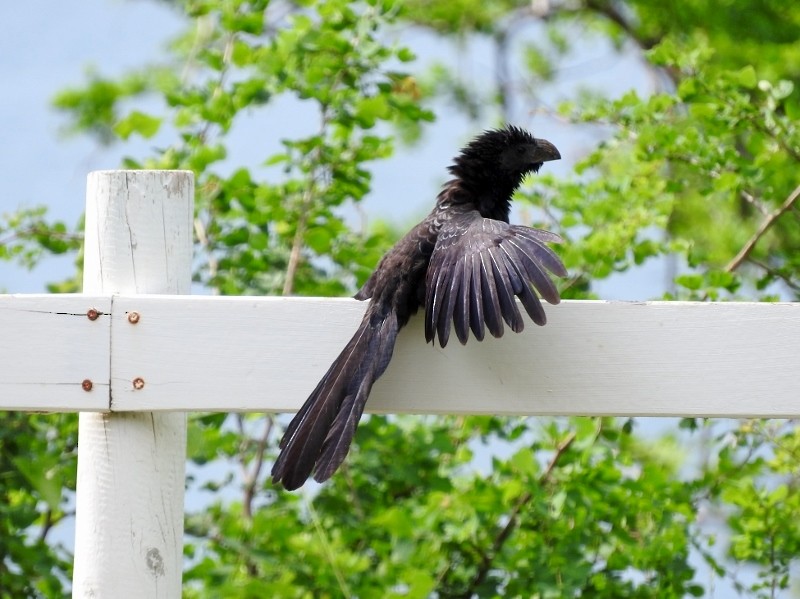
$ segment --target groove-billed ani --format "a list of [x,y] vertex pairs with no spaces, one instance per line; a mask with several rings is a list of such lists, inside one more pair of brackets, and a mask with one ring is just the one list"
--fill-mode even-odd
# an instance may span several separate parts
[[545,324],[545,312],[531,285],[551,304],[559,303],[558,293],[546,270],[563,277],[566,272],[560,260],[544,243],[561,241],[557,234],[508,223],[512,195],[528,172],[537,172],[544,162],[561,158],[554,145],[512,125],[504,129],[486,131],[465,146],[449,168],[454,178],[445,184],[431,213],[407,234],[383,258],[355,298],[370,301],[359,328],[290,423],[280,444],[281,452],[272,470],[272,479],[290,490],[300,487],[312,473],[318,482],[326,481],[341,464],[348,451],[373,383],[381,376],[390,361],[398,331],[421,306],[425,305],[425,333],[428,343],[437,337],[442,348],[448,343],[451,320],[460,343],[466,343],[470,328],[478,341],[484,338],[485,326],[494,337],[503,335],[503,319],[515,333],[525,326],[513,296],[519,297],[528,314],[538,326]]

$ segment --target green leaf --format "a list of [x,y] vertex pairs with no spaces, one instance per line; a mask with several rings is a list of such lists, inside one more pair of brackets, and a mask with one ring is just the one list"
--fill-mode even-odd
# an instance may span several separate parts
[[127,139],[134,133],[139,135],[146,139],[153,137],[158,131],[163,119],[145,114],[139,111],[134,110],[126,117],[118,121],[114,126],[114,132],[123,139]]
[[694,291],[698,290],[702,287],[703,283],[703,276],[700,274],[684,274],[686,275],[681,275],[675,278],[676,284],[680,285],[686,288]]
[[369,128],[373,127],[378,119],[386,119],[389,113],[389,105],[384,95],[377,95],[371,97],[367,97],[357,100],[355,116],[361,126],[365,128]]
[[323,227],[312,227],[305,233],[305,240],[309,247],[318,254],[323,255],[330,252],[331,248],[332,238],[330,231]]
[[416,55],[410,49],[406,47],[402,47],[397,51],[396,55],[398,59],[402,62],[410,62],[416,59]]
[[737,71],[731,73],[733,80],[741,86],[748,89],[754,89],[757,85],[758,80],[755,69],[752,65],[748,65]]
[[536,474],[539,468],[532,451],[528,448],[523,447],[513,454],[509,461],[512,467],[522,475],[526,477]]
[[51,510],[58,510],[61,502],[63,480],[57,464],[51,463],[43,455],[44,460],[31,460],[27,458],[13,458],[12,461],[16,467],[30,483],[48,505]]

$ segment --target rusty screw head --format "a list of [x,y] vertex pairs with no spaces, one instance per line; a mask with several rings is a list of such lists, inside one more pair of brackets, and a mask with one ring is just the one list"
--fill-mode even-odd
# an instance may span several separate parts
[[128,321],[132,324],[134,324],[138,323],[140,319],[140,315],[139,313],[135,311],[130,311],[132,312],[129,312],[127,317]]
[[93,387],[93,384],[91,380],[87,379],[86,379],[82,381],[82,389],[87,392],[91,391]]
[[96,309],[92,308],[87,311],[87,318],[91,321],[95,321],[99,317],[99,313]]
[[141,390],[144,386],[145,383],[142,377],[136,377],[132,382],[134,389],[139,390]]

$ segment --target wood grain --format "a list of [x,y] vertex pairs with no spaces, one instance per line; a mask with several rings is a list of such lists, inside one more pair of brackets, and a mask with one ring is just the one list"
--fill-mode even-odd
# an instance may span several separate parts
[[[424,344],[421,319],[416,317],[400,335],[391,365],[374,388],[366,411],[386,413],[481,413],[531,415],[599,415],[773,417],[800,417],[800,379],[794,371],[800,330],[800,303],[566,302],[548,309],[549,324],[539,328],[529,322],[522,333],[460,345],[455,340],[444,349]],[[8,366],[0,371],[0,408],[31,410],[108,410],[110,395],[114,411],[296,411],[356,328],[365,304],[347,299],[130,295],[108,296],[48,295],[43,296],[0,296],[0,324],[7,342],[0,348],[0,359]],[[92,323],[84,315],[88,306],[97,306],[105,314]],[[96,384],[91,394],[81,390],[81,381],[88,378]],[[127,318],[133,310],[140,315],[135,326]],[[140,390],[135,388],[134,379],[144,382]]]
[[[72,597],[131,597],[167,598],[180,597],[182,576],[183,504],[185,477],[186,420],[184,413],[80,413],[79,424],[75,555]],[[184,171],[102,171],[89,174],[87,192],[84,291],[97,294],[134,293],[189,293],[191,280],[193,181],[192,173]],[[110,345],[110,380],[120,361],[127,359]],[[113,406],[114,390],[112,385],[109,397]]]
[[[800,304],[567,301],[548,309],[549,324],[540,328],[529,322],[522,333],[460,345],[454,341],[444,349],[425,344],[419,316],[401,333],[391,365],[375,386],[366,411],[401,413],[479,413],[532,415],[638,415],[647,416],[792,417],[800,415],[800,379],[794,371],[800,330]],[[116,358],[112,381],[115,410],[296,411],[355,330],[365,305],[354,300],[305,298],[115,297],[113,340]],[[142,315],[137,327],[121,327],[125,312],[135,310]],[[139,376],[147,383],[137,392],[130,382]]]
[[[63,295],[0,295],[0,329],[3,341],[0,345],[0,409],[18,409],[30,411],[51,411],[108,410],[110,386],[110,350],[111,296]],[[98,316],[92,321],[87,315],[88,310],[95,310]]]

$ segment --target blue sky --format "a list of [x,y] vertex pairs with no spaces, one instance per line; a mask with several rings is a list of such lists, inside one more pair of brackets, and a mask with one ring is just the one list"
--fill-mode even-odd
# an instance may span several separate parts
[[[0,67],[6,86],[0,97],[0,127],[5,141],[0,148],[0,170],[4,193],[0,194],[0,214],[12,211],[21,206],[47,205],[52,216],[75,224],[83,211],[86,174],[92,170],[117,168],[124,155],[142,156],[153,142],[138,140],[124,146],[100,147],[87,137],[65,135],[66,119],[50,107],[53,96],[62,89],[81,85],[89,68],[110,77],[160,58],[168,40],[182,29],[183,19],[163,3],[141,0],[70,0],[61,2],[0,3]],[[373,191],[363,204],[363,214],[410,225],[430,208],[456,149],[480,128],[453,110],[439,106],[436,123],[426,129],[422,142],[411,148],[400,148],[392,159],[375,164]],[[634,53],[620,54],[605,44],[584,41],[566,62],[556,83],[541,90],[542,101],[550,107],[579,87],[588,86],[619,94],[632,86],[646,93],[652,82]],[[244,119],[231,133],[229,166],[257,166],[278,144],[280,137],[292,137],[304,125],[295,108],[290,102],[278,102],[270,113]],[[541,114],[532,114],[522,107],[517,123],[532,129],[536,135],[553,140],[561,150],[564,160],[546,165],[547,171],[566,176],[577,158],[597,141],[596,133]],[[443,42],[421,30],[403,30],[401,42],[412,46],[423,65],[436,59],[457,65],[470,76],[492,69],[491,48],[476,42],[467,49]],[[0,262],[0,292],[31,293],[44,291],[46,282],[63,279],[73,271],[72,257],[48,258],[32,272]],[[659,268],[602,284],[604,298],[645,299],[659,295],[663,277]]]
[[[4,190],[0,197],[0,212],[7,213],[21,206],[48,205],[53,216],[75,224],[83,210],[86,174],[91,170],[117,168],[123,148],[99,148],[89,139],[63,135],[65,119],[49,107],[53,96],[64,87],[80,85],[89,66],[109,75],[157,58],[166,38],[180,29],[181,19],[169,9],[154,2],[107,0],[69,0],[60,2],[0,3],[0,70],[5,85],[0,97],[0,129],[4,138],[0,150],[0,173]],[[29,272],[0,263],[0,289],[7,292],[41,292],[46,282],[61,279],[72,272],[72,258],[48,259],[37,271]]]

